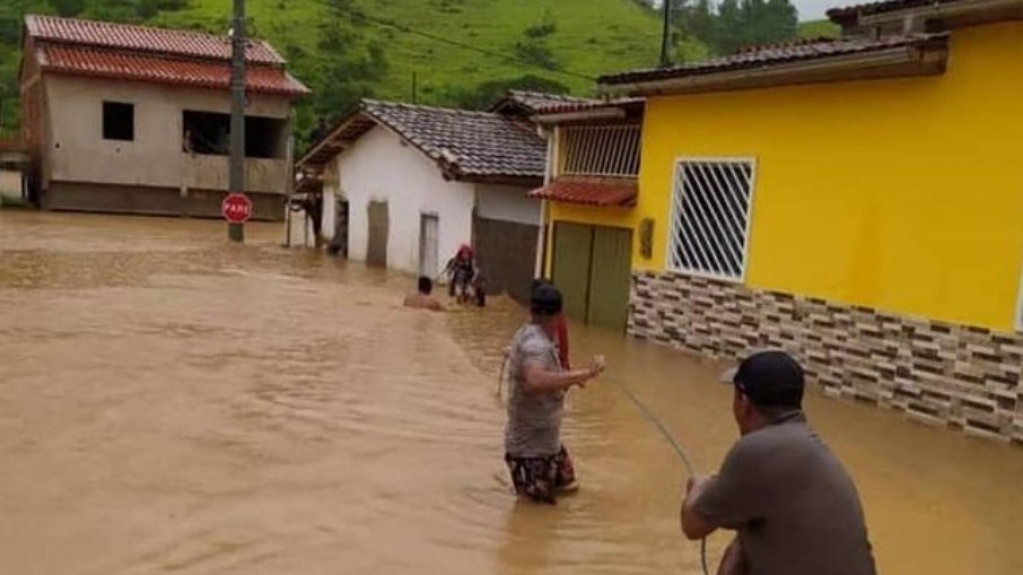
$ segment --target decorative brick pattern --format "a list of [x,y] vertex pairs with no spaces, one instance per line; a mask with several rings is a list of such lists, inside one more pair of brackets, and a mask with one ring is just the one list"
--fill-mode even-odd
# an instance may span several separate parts
[[799,358],[811,380],[817,382],[828,395],[847,397],[900,411],[925,422],[956,427],[972,435],[1023,442],[1023,334],[999,333],[983,329],[885,313],[869,308],[855,307],[782,293],[754,290],[739,284],[672,273],[657,274],[646,272],[633,276],[628,332],[633,336],[717,357],[737,358],[753,348],[782,348]]

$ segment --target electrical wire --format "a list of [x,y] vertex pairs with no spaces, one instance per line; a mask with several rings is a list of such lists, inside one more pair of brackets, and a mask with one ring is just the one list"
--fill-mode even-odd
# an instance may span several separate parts
[[520,57],[480,47],[427,32],[421,31],[400,23],[372,16],[353,9],[344,12],[352,18],[354,23],[359,23],[360,20],[377,26],[389,28],[408,34],[418,36],[455,47],[526,66],[551,73],[564,75],[595,82],[597,77],[568,70],[542,65]]

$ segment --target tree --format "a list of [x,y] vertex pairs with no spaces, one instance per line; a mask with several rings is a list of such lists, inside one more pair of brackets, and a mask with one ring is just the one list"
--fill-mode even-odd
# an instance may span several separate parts
[[715,55],[731,54],[743,46],[770,44],[791,40],[797,37],[798,15],[794,6],[787,0],[722,0],[715,8],[710,0],[673,0],[673,23],[684,35],[697,38],[709,47]]
[[383,78],[387,71],[388,65],[382,45],[374,42],[364,46],[359,31],[337,21],[325,26],[318,47],[321,58],[311,80],[311,85],[315,94],[314,111],[318,116],[333,119],[340,117],[356,106],[361,98],[373,96],[373,86]]

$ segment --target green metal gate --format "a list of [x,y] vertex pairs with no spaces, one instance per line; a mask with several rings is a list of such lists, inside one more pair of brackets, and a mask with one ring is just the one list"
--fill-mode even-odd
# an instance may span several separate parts
[[631,250],[632,232],[627,229],[562,222],[556,222],[554,232],[552,279],[565,296],[565,312],[570,318],[592,324],[617,330],[624,330],[626,326],[631,278]]

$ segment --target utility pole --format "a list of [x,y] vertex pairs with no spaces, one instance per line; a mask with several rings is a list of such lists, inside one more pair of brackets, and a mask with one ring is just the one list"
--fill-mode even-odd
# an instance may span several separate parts
[[670,52],[671,36],[670,30],[671,22],[671,4],[672,0],[662,0],[663,18],[662,46],[661,55],[661,67],[669,67],[671,64]]
[[[245,165],[244,161],[245,147],[245,108],[246,60],[245,0],[233,0],[233,7],[231,84],[232,106],[230,137],[229,193],[245,193]],[[231,241],[244,242],[244,223],[228,223],[228,236]]]

